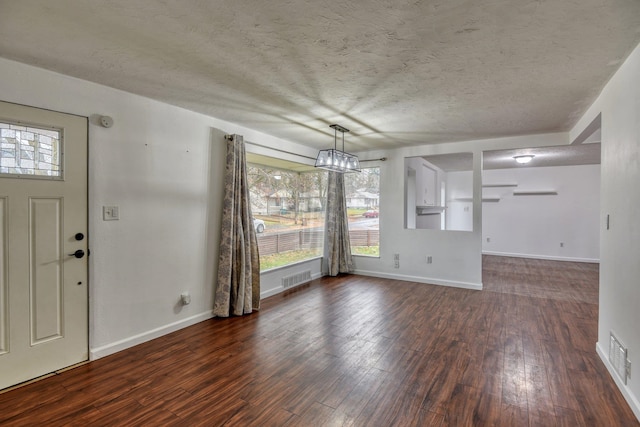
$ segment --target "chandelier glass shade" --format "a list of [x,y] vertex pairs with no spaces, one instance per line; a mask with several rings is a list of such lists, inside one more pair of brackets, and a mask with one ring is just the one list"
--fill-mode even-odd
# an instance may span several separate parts
[[[330,149],[320,150],[315,163],[315,167],[316,167],[341,173],[360,172],[360,167],[359,160],[357,156],[344,151],[344,133],[349,132],[349,130],[337,124],[333,124],[329,126],[334,129],[334,148]],[[337,150],[337,132],[342,132],[342,150]]]

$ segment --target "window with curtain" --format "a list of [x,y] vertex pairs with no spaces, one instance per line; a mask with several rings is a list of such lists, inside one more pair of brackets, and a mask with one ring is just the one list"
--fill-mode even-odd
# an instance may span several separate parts
[[349,234],[352,254],[354,255],[378,257],[380,253],[379,240],[380,167],[365,168],[359,173],[346,173],[344,179],[345,184],[346,202],[349,225]]
[[260,270],[264,271],[323,256],[323,248],[327,177],[326,171],[314,169],[306,170],[303,164],[300,171],[274,166],[268,166],[250,163],[247,169],[254,226],[256,230],[260,257]]

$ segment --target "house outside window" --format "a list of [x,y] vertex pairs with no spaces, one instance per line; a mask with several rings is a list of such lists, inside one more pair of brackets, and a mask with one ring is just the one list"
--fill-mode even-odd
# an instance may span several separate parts
[[250,192],[251,205],[257,237],[260,257],[261,272],[322,256],[323,251],[327,173],[314,169],[302,172],[249,163],[247,168]]
[[379,240],[380,167],[362,169],[362,172],[345,174],[345,192],[352,254],[357,255],[378,257],[380,253]]

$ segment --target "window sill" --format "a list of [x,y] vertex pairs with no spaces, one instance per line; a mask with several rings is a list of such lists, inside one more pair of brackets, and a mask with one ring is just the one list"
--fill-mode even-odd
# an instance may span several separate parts
[[261,275],[267,273],[271,273],[291,267],[303,264],[312,261],[320,259],[322,259],[322,256],[317,256],[315,257],[314,257],[298,261],[285,265],[261,271],[260,272]]

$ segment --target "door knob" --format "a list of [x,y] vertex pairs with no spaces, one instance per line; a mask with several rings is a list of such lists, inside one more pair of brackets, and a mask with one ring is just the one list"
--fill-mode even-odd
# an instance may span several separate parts
[[84,239],[84,234],[82,233],[78,233],[76,234],[75,235],[75,240],[80,241]]
[[74,257],[79,259],[84,257],[85,253],[83,250],[79,249],[72,253],[68,255],[70,256],[74,256]]

